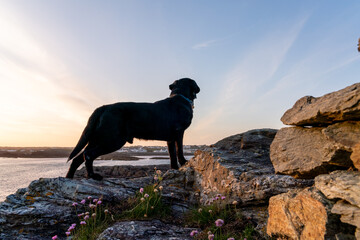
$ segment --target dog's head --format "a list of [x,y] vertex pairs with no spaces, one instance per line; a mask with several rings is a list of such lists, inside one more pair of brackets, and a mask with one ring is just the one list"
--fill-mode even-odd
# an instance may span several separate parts
[[171,95],[180,94],[188,98],[192,101],[195,99],[196,99],[196,94],[200,92],[200,88],[198,86],[195,81],[189,78],[183,78],[173,82],[169,87],[171,91]]

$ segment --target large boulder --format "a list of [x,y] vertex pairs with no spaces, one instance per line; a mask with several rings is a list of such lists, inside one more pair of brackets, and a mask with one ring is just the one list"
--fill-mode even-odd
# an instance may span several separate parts
[[293,107],[285,112],[281,119],[282,122],[287,125],[308,126],[328,125],[337,122],[351,120],[360,120],[360,83],[356,83],[341,90],[327,94],[321,97],[316,98],[311,96],[306,96],[298,100]]
[[267,234],[271,236],[285,236],[291,239],[297,240],[318,239],[335,239],[335,237],[345,235],[342,233],[350,233],[353,235],[355,231],[353,227],[341,223],[338,216],[331,213],[333,203],[324,197],[324,195],[315,188],[312,187],[301,190],[293,190],[270,198],[269,205],[269,217],[267,225]]
[[[316,127],[309,128],[297,127],[282,128],[277,133],[274,140],[271,145],[270,150],[270,154],[271,160],[275,169],[276,173],[290,175],[296,178],[313,178],[317,175],[330,172],[339,169],[347,169],[353,166],[352,162],[350,159],[352,143],[360,139],[360,124],[356,123],[350,123],[347,122],[339,124],[333,125],[326,128]],[[344,141],[342,136],[347,136]]]
[[351,204],[355,206],[360,207],[360,172],[350,171],[335,171],[329,174],[320,175],[315,178],[315,187],[321,191],[327,198],[332,199],[337,199],[339,198],[345,200]]

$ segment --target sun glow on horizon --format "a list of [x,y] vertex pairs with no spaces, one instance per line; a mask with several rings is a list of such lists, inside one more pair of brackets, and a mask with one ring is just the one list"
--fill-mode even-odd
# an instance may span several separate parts
[[[356,45],[359,37],[356,31],[360,21],[359,2],[350,0],[345,2],[307,1],[302,2],[232,1],[225,3],[217,1],[113,1],[106,3],[95,1],[48,1],[4,0],[0,4],[0,146],[25,147],[75,147],[91,113],[99,106],[123,101],[152,102],[165,98],[169,95],[169,84],[183,76],[195,79],[202,90],[195,101],[194,117],[191,126],[185,131],[184,144],[189,145],[213,144],[225,137],[256,128],[282,128],[281,115],[301,97],[307,95],[320,96],[358,82],[360,57]],[[136,140],[133,145],[164,146],[167,142]]]

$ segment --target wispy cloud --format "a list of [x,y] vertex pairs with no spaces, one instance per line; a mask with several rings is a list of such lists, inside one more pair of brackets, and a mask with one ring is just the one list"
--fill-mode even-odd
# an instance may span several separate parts
[[[266,37],[261,38],[258,42],[253,44],[241,58],[240,62],[229,72],[224,76],[223,87],[220,91],[217,103],[210,112],[201,119],[201,125],[197,126],[199,131],[208,129],[215,125],[227,125],[232,127],[246,118],[249,117],[247,113],[251,112],[248,106],[258,98],[260,93],[265,86],[270,85],[272,79],[286,58],[287,54],[294,44],[304,26],[310,16],[306,16],[288,28],[281,27],[281,29],[272,32]],[[251,122],[250,118],[243,122]],[[242,126],[246,128],[249,126]]]
[[206,42],[199,43],[193,46],[192,49],[197,50],[211,47],[212,46],[216,43],[220,41],[221,40],[215,39],[214,40],[204,41]]

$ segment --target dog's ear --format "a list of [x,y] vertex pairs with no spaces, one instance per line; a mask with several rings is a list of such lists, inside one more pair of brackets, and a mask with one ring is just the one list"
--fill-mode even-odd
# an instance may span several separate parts
[[193,88],[192,86],[193,90],[196,94],[200,92],[200,88],[198,86],[195,82],[194,80]]
[[173,82],[170,86],[169,84],[169,89],[172,90],[174,89],[177,81],[178,80],[174,81],[174,84]]

